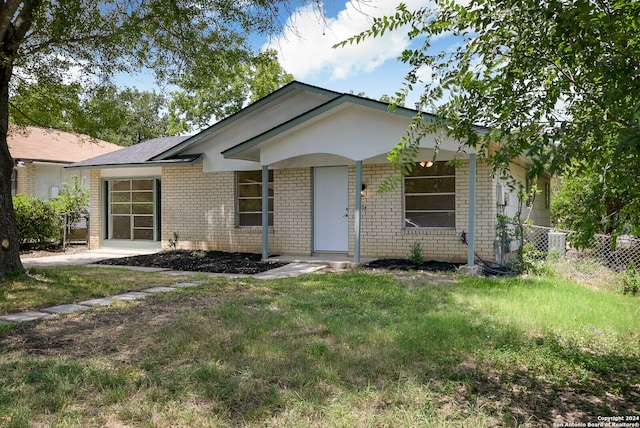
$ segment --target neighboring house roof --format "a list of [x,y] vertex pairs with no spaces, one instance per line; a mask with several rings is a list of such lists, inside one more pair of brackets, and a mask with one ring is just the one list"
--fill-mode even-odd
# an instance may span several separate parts
[[89,136],[70,133],[58,130],[33,127],[18,127],[11,124],[7,140],[10,153],[13,159],[61,163],[73,163],[118,150],[123,147],[105,141],[94,139]]
[[105,167],[112,167],[127,166],[143,164],[154,164],[152,165],[179,163],[189,163],[197,161],[201,155],[175,156],[169,159],[165,159],[160,162],[148,162],[153,158],[158,155],[167,151],[190,137],[188,136],[173,136],[171,137],[163,137],[149,140],[114,152],[77,162],[69,166],[70,168]]

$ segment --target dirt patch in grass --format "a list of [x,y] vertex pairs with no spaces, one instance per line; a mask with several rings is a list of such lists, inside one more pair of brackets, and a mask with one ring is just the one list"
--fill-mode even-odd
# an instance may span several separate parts
[[95,263],[103,265],[154,267],[165,268],[173,270],[182,271],[239,274],[256,274],[286,265],[283,263],[262,261],[261,254],[235,252],[209,251],[174,250],[170,251],[164,251],[152,254],[109,259]]
[[185,312],[212,306],[219,303],[218,296],[207,294],[207,298],[191,293],[180,293],[179,298],[149,298],[133,302],[117,303],[107,308],[53,317],[40,324],[29,323],[18,325],[7,331],[6,335],[0,337],[0,349],[4,352],[16,352],[20,354],[47,356],[57,356],[62,355],[74,359],[96,356],[110,356],[120,362],[127,362],[132,350],[122,344],[127,342],[123,336],[132,332],[143,331],[154,325],[158,325]]

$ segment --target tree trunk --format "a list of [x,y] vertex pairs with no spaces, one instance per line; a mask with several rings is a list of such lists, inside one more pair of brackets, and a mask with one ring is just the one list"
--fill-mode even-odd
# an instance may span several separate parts
[[11,193],[11,177],[14,166],[14,162],[9,152],[7,141],[8,127],[9,83],[12,73],[12,67],[8,65],[0,66],[0,276],[15,271],[24,271],[20,258],[19,247],[14,209]]

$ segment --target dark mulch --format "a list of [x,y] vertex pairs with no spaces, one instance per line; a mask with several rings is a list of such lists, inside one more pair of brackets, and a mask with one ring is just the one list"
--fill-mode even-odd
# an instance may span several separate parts
[[262,261],[261,254],[245,253],[233,253],[217,251],[172,250],[151,254],[103,260],[97,263],[103,265],[157,267],[181,271],[240,274],[256,274],[280,267],[287,263],[268,262]]
[[[182,271],[239,274],[255,274],[283,266],[287,263],[262,261],[261,254],[235,252],[179,250],[171,250],[151,254],[102,260],[96,264],[105,265],[149,267],[156,267]],[[456,271],[462,263],[453,263],[433,261],[426,261],[420,264],[415,264],[406,259],[378,259],[365,264],[365,268],[405,271],[414,270],[434,272],[439,271]]]
[[406,271],[411,270],[417,270],[434,272],[437,271],[455,271],[464,263],[454,263],[434,261],[425,261],[420,264],[415,264],[407,259],[378,259],[365,264],[365,267],[392,270],[402,270]]

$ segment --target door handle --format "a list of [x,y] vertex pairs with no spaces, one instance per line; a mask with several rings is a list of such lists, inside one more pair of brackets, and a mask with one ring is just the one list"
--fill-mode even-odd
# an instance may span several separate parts
[[346,212],[344,216],[342,217],[348,217],[349,216],[348,207],[346,208]]

